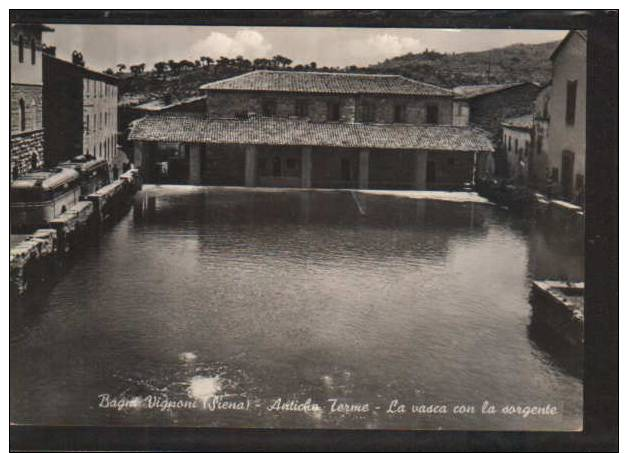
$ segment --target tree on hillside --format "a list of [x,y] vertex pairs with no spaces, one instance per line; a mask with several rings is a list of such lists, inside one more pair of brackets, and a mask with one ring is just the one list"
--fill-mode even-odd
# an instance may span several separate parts
[[112,75],[114,74],[114,70],[112,68],[108,68],[104,71],[103,71],[105,74]]
[[310,65],[309,65],[312,70],[318,69],[317,68],[317,63],[315,62],[311,62]]
[[145,68],[145,64],[143,62],[142,64],[134,65],[130,66],[129,68],[133,75],[137,77],[138,76],[143,73]]
[[274,56],[272,60],[273,60],[275,66],[280,66],[284,68],[288,66],[292,63],[292,60],[281,55],[277,55],[275,56]]
[[243,72],[247,72],[252,68],[252,64],[250,60],[244,58],[240,55],[233,60],[233,66],[235,66],[239,71]]
[[154,64],[154,68],[156,73],[161,76],[166,70],[167,66],[168,65],[164,62],[158,62]]
[[179,63],[171,59],[171,60],[168,61],[168,67],[171,69],[169,70],[175,74],[178,74],[180,69]]
[[118,70],[119,73],[124,71],[125,68],[126,70],[126,65],[121,63],[119,64],[118,64],[115,66],[119,69]]
[[201,62],[205,64],[203,65],[206,67],[212,66],[210,65],[215,61],[211,58],[206,56],[201,56],[200,59]]
[[273,63],[270,59],[264,58],[258,58],[253,61],[254,68],[257,69],[269,69],[273,67]]
[[195,65],[193,62],[184,59],[184,60],[179,61],[179,68],[184,70],[188,70],[195,67]]

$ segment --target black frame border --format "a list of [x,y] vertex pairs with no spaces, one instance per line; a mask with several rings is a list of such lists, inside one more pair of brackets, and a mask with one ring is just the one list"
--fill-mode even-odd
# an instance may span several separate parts
[[616,10],[10,10],[10,22],[28,22],[94,24],[206,25],[342,27],[362,27],[584,29],[588,31],[587,95],[586,218],[586,257],[585,261],[586,293],[584,400],[584,429],[583,433],[533,432],[314,430],[225,429],[190,428],[10,426],[9,437],[11,451],[142,450],[224,451],[304,450],[319,451],[419,451],[618,451],[618,341],[619,257],[618,252],[619,210],[618,180],[619,18]]

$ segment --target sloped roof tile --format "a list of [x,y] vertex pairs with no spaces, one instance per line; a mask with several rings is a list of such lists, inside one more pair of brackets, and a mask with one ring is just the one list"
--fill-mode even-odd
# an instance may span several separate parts
[[446,96],[454,96],[450,90],[397,75],[339,73],[257,70],[239,76],[209,83],[200,87],[201,90],[214,91],[298,92],[303,93],[330,94],[368,94],[401,95]]
[[226,119],[208,119],[197,116],[152,115],[136,121],[128,139],[133,141],[268,145],[281,146],[314,146],[325,147],[395,149],[414,149],[452,151],[494,151],[493,146],[485,132],[477,128],[449,126],[386,125],[347,123],[319,123],[302,120],[262,118],[244,120]]

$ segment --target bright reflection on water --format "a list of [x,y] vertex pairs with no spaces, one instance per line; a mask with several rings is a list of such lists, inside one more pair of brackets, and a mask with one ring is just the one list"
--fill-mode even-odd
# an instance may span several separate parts
[[[578,429],[581,425],[582,369],[576,351],[562,349],[552,334],[536,327],[529,300],[531,277],[582,278],[582,250],[505,212],[491,206],[358,195],[358,201],[346,192],[259,192],[183,187],[151,187],[140,193],[134,209],[99,240],[88,245],[52,289],[12,310],[11,377],[11,420],[16,423],[183,425],[221,426],[491,429]],[[409,404],[476,404],[554,404],[560,409],[560,418],[435,415],[396,416],[385,413],[392,399]],[[250,404],[249,410],[208,411],[205,407],[150,410],[137,403],[148,397],[170,401],[213,401],[217,398]],[[278,397],[305,402],[308,398],[324,407],[304,413],[279,413],[265,410]],[[327,400],[370,404],[368,414],[330,414]],[[103,394],[132,403],[120,409],[98,407]]]

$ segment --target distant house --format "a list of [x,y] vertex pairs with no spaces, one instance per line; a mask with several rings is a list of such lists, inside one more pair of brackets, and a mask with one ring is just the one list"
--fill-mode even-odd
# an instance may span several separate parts
[[45,54],[43,62],[44,76],[44,113],[46,156],[46,165],[53,165],[80,154],[89,154],[97,158],[104,158],[111,164],[116,159],[117,147],[117,126],[118,78],[91,70]]
[[472,182],[494,149],[485,132],[469,127],[457,127],[452,124],[453,91],[395,75],[379,75],[285,71],[255,71],[235,77],[210,83],[200,87],[206,94],[205,114],[175,113],[148,116],[135,122],[129,137],[135,144],[135,162],[147,181],[166,181],[196,184],[296,187],[341,187],[403,189],[458,188]]
[[43,101],[42,53],[45,47],[42,41],[42,33],[54,30],[41,24],[13,24],[10,30],[11,75],[10,106],[11,123],[10,128],[10,155],[11,177],[14,178],[41,166],[44,161],[44,148]]
[[549,127],[550,123],[549,104],[551,96],[552,86],[550,82],[539,93],[535,102],[533,116],[532,147],[528,160],[528,185],[532,188],[543,191],[547,190],[548,181],[550,181],[551,175],[549,164]]
[[549,143],[547,161],[555,187],[551,194],[579,204],[584,202],[586,139],[586,86],[587,68],[586,59],[587,37],[585,31],[570,31],[551,56],[552,64],[552,91],[548,106],[549,114]]
[[496,148],[495,159],[497,173],[503,175],[507,172],[506,156],[502,154],[503,146],[501,146],[501,123],[506,119],[531,114],[533,109],[533,105],[540,88],[537,84],[529,82],[520,82],[516,83],[458,86],[453,90],[456,95],[454,102],[454,124],[459,126],[470,125],[479,127],[489,132]]
[[529,155],[532,153],[531,148],[533,124],[533,115],[524,115],[519,117],[507,119],[502,122],[503,133],[502,140],[502,146],[505,152],[506,159],[507,163],[508,177],[518,183],[523,185],[527,184],[529,168]]

